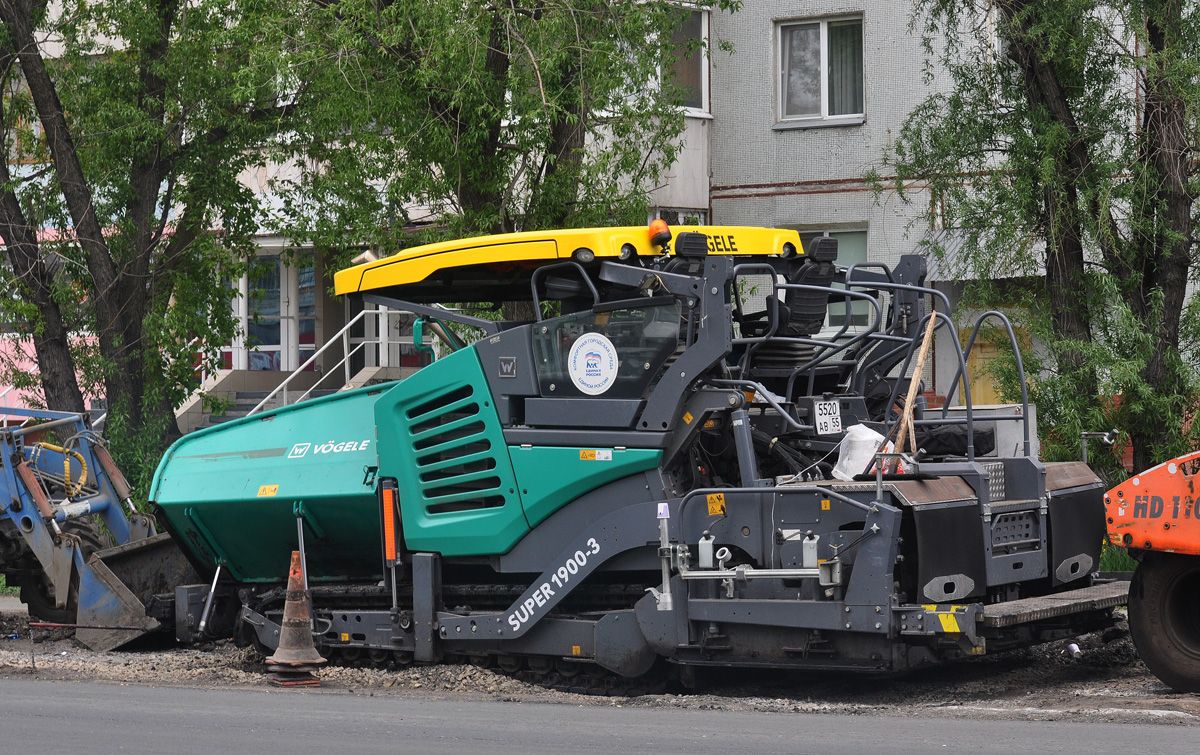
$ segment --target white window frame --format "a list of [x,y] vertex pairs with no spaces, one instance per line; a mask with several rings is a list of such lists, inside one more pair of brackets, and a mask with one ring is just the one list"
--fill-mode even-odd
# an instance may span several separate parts
[[[280,368],[277,372],[288,373],[295,371],[311,355],[305,355],[301,358],[299,297],[299,270],[286,259],[285,250],[275,247],[260,247],[255,253],[260,257],[279,256],[280,274],[280,345],[248,346],[247,335],[252,317],[250,310],[251,288],[249,274],[243,274],[237,282],[238,292],[231,304],[234,316],[239,324],[237,333],[222,350],[231,352],[231,368],[235,370],[250,370],[250,353],[256,351],[263,353],[279,353]],[[310,347],[314,352],[322,347],[319,326],[322,318],[318,314],[314,318],[317,328],[314,344]],[[318,280],[318,297],[320,292],[320,284]],[[316,255],[313,251],[314,261],[316,266]]]
[[[776,122],[785,127],[840,125],[854,125],[863,123],[865,119],[866,96],[866,27],[863,13],[829,17],[811,18],[792,18],[775,21],[774,40],[776,63],[774,70],[776,98]],[[858,20],[863,28],[863,48],[862,52],[863,66],[863,112],[852,114],[829,115],[828,57],[829,53],[828,36],[829,23]],[[786,115],[785,66],[784,33],[786,27],[818,24],[821,54],[819,75],[821,87],[820,115]]]
[[[710,86],[710,21],[711,13],[707,10],[688,4],[682,4],[680,7],[691,12],[699,12],[701,20],[701,27],[700,34],[701,48],[696,50],[694,54],[700,56],[701,70],[700,84],[701,98],[701,107],[697,108],[686,106],[681,107],[685,116],[703,118],[707,119],[711,118]],[[660,80],[665,81],[666,77],[660,70]]]

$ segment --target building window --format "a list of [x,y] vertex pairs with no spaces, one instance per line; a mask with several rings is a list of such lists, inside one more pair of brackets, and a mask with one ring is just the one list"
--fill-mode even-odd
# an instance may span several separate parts
[[864,114],[863,20],[859,17],[780,24],[778,28],[780,72],[780,117],[781,121],[860,119]]
[[682,91],[684,107],[691,112],[708,113],[708,60],[707,56],[708,14],[698,10],[692,10],[673,34],[671,41],[671,59],[668,79]]
[[259,256],[260,267],[254,272],[249,285],[249,316],[245,324],[246,340],[250,350],[248,354],[249,370],[282,370],[282,305],[285,291],[282,287],[282,264],[279,255]]
[[[281,371],[296,370],[313,355],[318,347],[318,318],[317,313],[320,291],[314,256],[312,250],[296,250],[289,258],[274,254],[259,255],[250,273],[229,284],[238,292],[233,298],[232,305],[243,335],[234,338],[223,349],[222,361],[225,369]],[[305,371],[315,371],[315,365],[309,365]]]
[[665,220],[669,226],[708,225],[708,211],[704,209],[676,208],[668,208],[660,207],[652,211],[650,220],[657,219]]

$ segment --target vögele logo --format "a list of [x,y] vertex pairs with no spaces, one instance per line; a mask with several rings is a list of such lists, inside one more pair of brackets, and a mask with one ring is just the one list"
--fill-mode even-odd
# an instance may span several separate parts
[[329,454],[337,454],[367,450],[371,443],[372,439],[365,439],[358,441],[339,441],[331,440],[321,443],[297,443],[291,448],[287,458],[297,459],[306,457],[311,449],[313,456]]

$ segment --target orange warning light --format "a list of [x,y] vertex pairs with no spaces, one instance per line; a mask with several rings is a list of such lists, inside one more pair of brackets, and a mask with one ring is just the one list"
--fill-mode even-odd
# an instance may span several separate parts
[[666,221],[661,219],[655,219],[650,222],[649,226],[650,240],[653,245],[660,246],[664,246],[669,243],[672,237],[672,233]]

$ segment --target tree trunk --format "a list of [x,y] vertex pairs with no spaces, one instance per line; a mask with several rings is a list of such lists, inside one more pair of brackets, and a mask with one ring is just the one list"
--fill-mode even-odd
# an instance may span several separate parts
[[1072,375],[1080,383],[1078,396],[1095,397],[1098,390],[1098,378],[1080,347],[1091,342],[1091,326],[1086,281],[1083,220],[1077,190],[1079,183],[1093,168],[1088,146],[1075,118],[1069,98],[1054,64],[1046,59],[1028,30],[1029,19],[1021,15],[1028,5],[1022,0],[1002,0],[1001,7],[1008,22],[1008,55],[1023,70],[1027,97],[1031,109],[1043,111],[1070,134],[1071,140],[1050,181],[1043,189],[1045,210],[1046,278],[1054,336],[1063,346],[1057,356],[1060,373]]
[[[34,326],[32,339],[46,408],[57,411],[81,412],[85,410],[84,400],[78,382],[70,349],[69,332],[57,303],[53,300],[50,287],[50,277],[40,259],[36,242],[27,238],[28,230],[23,221],[13,222],[11,218],[12,208],[18,204],[10,191],[0,193],[1,214],[0,226],[14,273],[37,308],[40,316],[39,328]],[[6,174],[2,179],[6,184],[8,179]]]
[[488,110],[464,112],[458,109],[453,112],[453,120],[459,124],[461,131],[469,131],[463,120],[486,118],[486,137],[472,150],[460,156],[457,167],[458,183],[455,193],[464,214],[471,219],[498,213],[483,227],[473,227],[468,229],[493,233],[505,233],[514,230],[505,215],[501,213],[507,180],[501,142],[503,130],[502,116],[509,85],[508,81],[511,64],[505,41],[504,9],[500,8],[493,12],[485,64],[489,87]]
[[[1192,197],[1190,193],[1189,130],[1187,102],[1174,83],[1175,72],[1162,69],[1169,63],[1171,51],[1178,51],[1184,43],[1182,6],[1179,0],[1168,0],[1149,5],[1147,23],[1150,63],[1144,71],[1146,86],[1143,131],[1150,171],[1156,182],[1155,200],[1159,203],[1158,233],[1156,253],[1147,261],[1137,304],[1147,313],[1146,324],[1154,336],[1150,356],[1140,376],[1157,396],[1179,395],[1185,381],[1174,372],[1182,367],[1179,358],[1179,331],[1192,255]],[[1144,469],[1162,460],[1158,449],[1164,447],[1173,430],[1151,417],[1151,422],[1138,423],[1133,433],[1134,469]],[[1161,292],[1161,309],[1150,306],[1151,299]]]
[[[153,418],[155,426],[164,422],[167,437],[178,437],[178,429],[172,409],[160,400],[145,406],[146,386],[150,376],[145,359],[147,346],[143,341],[152,245],[149,231],[162,175],[159,156],[147,162],[135,162],[132,184],[137,192],[130,207],[132,218],[138,224],[125,263],[118,267],[102,231],[93,200],[55,84],[46,67],[33,33],[32,9],[30,3],[1,0],[0,18],[7,28],[39,118],[79,246],[85,254],[94,287],[92,294],[100,352],[106,363],[104,382],[110,410],[122,412],[128,432],[137,432]],[[161,83],[150,73],[138,83],[149,90],[143,92],[138,104],[148,111],[161,113]],[[175,3],[167,1],[160,10],[164,31],[169,29]],[[163,54],[167,38],[164,33],[161,46],[143,52]],[[155,61],[147,60],[145,66],[148,71]]]
[[585,110],[583,84],[580,80],[579,67],[574,61],[568,61],[560,74],[564,81],[572,82],[570,89],[576,95],[562,111],[556,113],[550,124],[550,140],[546,155],[554,157],[547,164],[541,184],[540,196],[535,196],[533,200],[538,206],[539,225],[549,228],[560,227],[566,223],[578,198],[579,184],[578,177],[582,165],[588,114]]
[[[69,329],[64,321],[61,309],[52,294],[52,277],[41,259],[37,239],[12,188],[12,178],[6,158],[0,161],[0,228],[14,276],[39,311],[40,322],[32,327],[32,338],[45,405],[51,410],[83,412],[85,407],[70,351]],[[10,71],[16,54],[10,49],[0,51],[0,68]],[[6,117],[0,101],[0,123]]]

